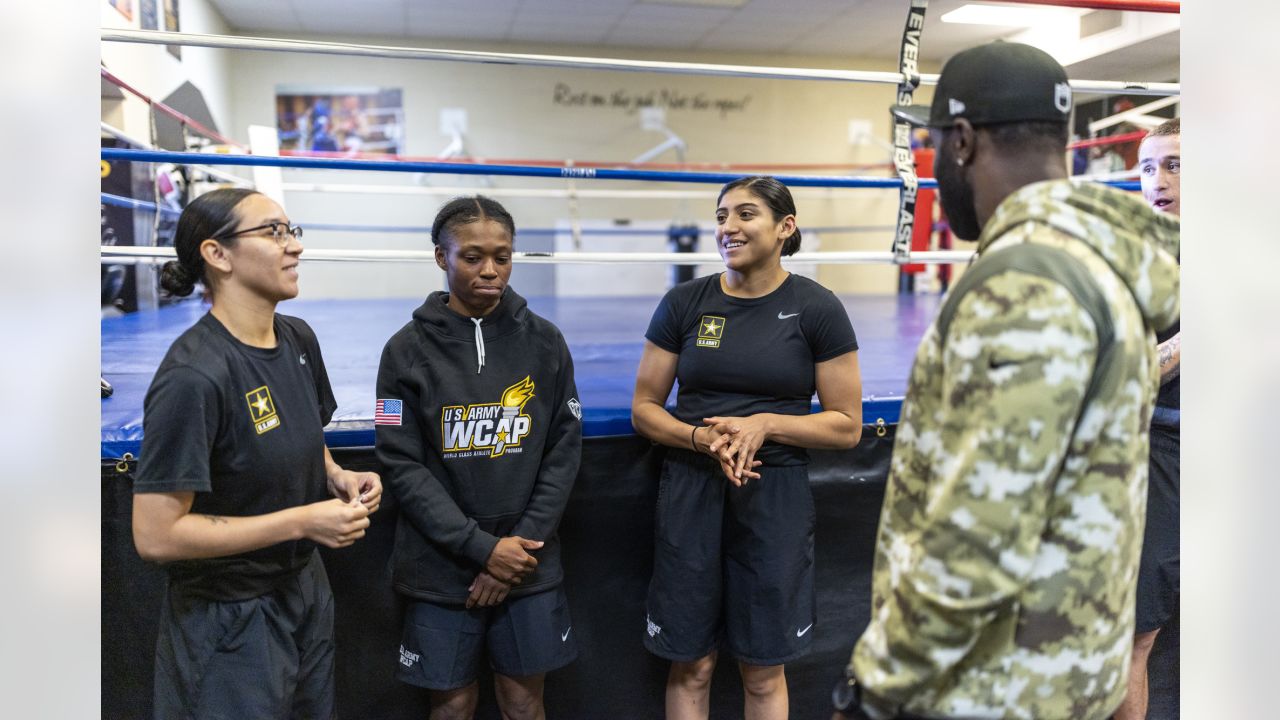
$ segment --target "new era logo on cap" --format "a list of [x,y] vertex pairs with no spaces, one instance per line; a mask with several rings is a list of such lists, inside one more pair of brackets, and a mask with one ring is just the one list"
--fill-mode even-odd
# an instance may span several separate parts
[[1072,93],[1070,85],[1067,81],[1055,84],[1055,94],[1054,101],[1055,107],[1064,113],[1069,113],[1072,103]]
[[953,98],[949,98],[949,109],[951,116],[963,114],[966,108],[963,102]]

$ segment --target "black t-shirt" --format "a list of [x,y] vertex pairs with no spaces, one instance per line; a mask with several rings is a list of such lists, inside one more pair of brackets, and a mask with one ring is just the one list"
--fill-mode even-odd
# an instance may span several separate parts
[[[194,491],[192,513],[225,516],[255,516],[327,499],[323,429],[337,407],[315,335],[301,319],[275,315],[276,348],[256,348],[241,343],[209,313],[174,341],[156,373],[145,400],[143,442],[134,493]],[[310,540],[283,543],[232,556],[170,563],[170,582],[193,594],[218,600],[236,600],[263,595],[303,566],[315,548]]]
[[[809,415],[815,388],[815,364],[858,349],[855,333],[843,305],[833,293],[810,279],[792,274],[772,293],[758,298],[736,298],[723,293],[718,274],[682,283],[668,292],[655,311],[645,337],[662,349],[679,355],[677,370],[678,390],[675,417],[685,422],[701,426],[703,418],[715,416],[747,416],[760,413]],[[805,449],[768,441],[755,456],[768,465],[797,465],[809,462]]]
[[[1180,408],[1180,375],[1160,386],[1156,402],[1158,406],[1170,408]],[[1180,320],[1163,332],[1157,334],[1157,342],[1162,343],[1177,335],[1180,330]]]

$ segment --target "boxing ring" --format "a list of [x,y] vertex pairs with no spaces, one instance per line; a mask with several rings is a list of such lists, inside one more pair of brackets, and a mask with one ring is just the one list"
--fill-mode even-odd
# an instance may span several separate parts
[[[656,481],[664,450],[633,434],[630,424],[630,401],[645,330],[659,296],[640,298],[528,298],[531,309],[560,326],[572,353],[583,414],[584,444],[582,466],[561,529],[568,594],[581,647],[580,661],[552,675],[547,685],[547,713],[562,717],[660,717],[667,664],[643,650],[644,597],[651,568]],[[812,716],[822,705],[834,673],[843,665],[868,615],[871,552],[894,430],[914,350],[941,302],[939,295],[844,295],[862,350],[864,432],[861,446],[851,452],[813,452],[811,471],[818,515],[817,533],[819,618],[814,653],[787,667],[796,716]],[[190,300],[154,311],[102,320],[102,372],[116,390],[102,404],[103,515],[103,588],[127,588],[127,592],[103,594],[104,636],[104,710],[148,707],[156,613],[164,580],[162,569],[142,562],[133,550],[130,531],[131,476],[142,437],[142,404],[149,382],[170,343],[208,309],[200,300]],[[343,715],[365,718],[423,718],[428,710],[425,694],[392,679],[393,651],[399,640],[399,599],[390,589],[389,558],[397,508],[389,493],[365,539],[342,551],[321,550],[337,600],[338,692],[343,708],[359,699],[359,711]],[[325,438],[339,463],[367,470],[378,467],[372,452],[374,387],[381,346],[410,316],[423,298],[364,300],[292,300],[281,305],[278,311],[304,318],[318,334],[338,406]],[[733,664],[722,662],[713,691],[715,707],[736,707],[742,693]],[[483,694],[480,717],[493,712],[491,695]],[[520,288],[520,268],[516,268],[511,287]]]
[[[644,600],[652,565],[653,514],[664,449],[636,435],[630,425],[631,393],[649,319],[665,287],[643,297],[529,295],[529,307],[561,328],[571,352],[584,416],[582,465],[560,529],[568,597],[580,648],[579,660],[548,677],[545,702],[549,718],[661,718],[668,663],[643,650]],[[872,552],[894,435],[914,353],[944,299],[937,294],[841,295],[858,338],[863,388],[863,435],[859,447],[845,451],[812,451],[811,477],[817,513],[816,542],[818,617],[812,654],[787,666],[793,717],[828,717],[829,693],[869,615]],[[168,345],[208,309],[200,300],[187,300],[153,310],[105,318],[101,322],[102,374],[115,391],[101,402],[103,717],[149,717],[156,625],[165,579],[162,567],[142,562],[133,548],[131,532],[132,476],[142,444],[142,400]],[[425,692],[394,680],[402,601],[391,589],[389,562],[397,513],[395,497],[388,493],[364,540],[340,551],[321,550],[336,599],[337,687],[339,713],[348,718],[425,718],[430,710]],[[570,196],[604,191],[577,188],[576,183],[617,180],[703,185],[699,190],[612,191],[618,194],[664,193],[672,199],[708,196],[713,187],[743,175],[742,168],[705,164],[697,169],[641,163],[436,162],[430,159],[217,155],[160,151],[133,139],[132,149],[103,148],[102,159],[194,165],[223,182],[246,184],[224,166],[540,178],[571,182]],[[378,470],[372,449],[375,380],[381,348],[424,299],[417,297],[354,300],[297,299],[281,304],[278,311],[305,319],[317,334],[339,407],[324,435],[339,464],[355,470]],[[904,73],[767,68],[450,51],[144,31],[102,30],[103,41],[434,60],[840,82],[903,83]],[[716,254],[517,252],[511,287],[521,291],[522,268],[559,263],[719,263]],[[969,252],[908,253],[896,246],[884,252],[801,253],[787,262],[903,264],[907,262],[965,263]],[[895,189],[936,186],[916,177],[776,176],[792,188]],[[306,250],[303,262],[432,262],[431,251]],[[740,716],[742,689],[734,663],[720,662],[712,686],[712,717]],[[101,247],[104,264],[158,264],[172,257],[172,247]],[[1175,84],[1071,81],[1077,92],[1171,95],[1180,92]],[[478,718],[498,717],[488,678],[482,678]],[[103,202],[159,215],[153,202],[104,196]],[[1117,9],[1176,10],[1176,2],[1113,2]],[[472,188],[468,193],[566,193],[557,189]],[[344,191],[335,185],[284,183],[287,191]],[[197,132],[233,146],[235,142],[178,118]],[[1111,179],[1110,184],[1133,191],[1139,184]],[[938,76],[922,75],[916,82],[934,83]],[[516,251],[530,232],[517,233]]]

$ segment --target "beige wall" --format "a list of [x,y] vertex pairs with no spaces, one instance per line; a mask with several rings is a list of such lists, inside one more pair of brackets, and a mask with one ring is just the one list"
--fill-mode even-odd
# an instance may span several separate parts
[[[888,160],[888,150],[873,143],[851,144],[848,124],[855,119],[870,121],[875,137],[889,139],[888,107],[895,97],[892,86],[855,83],[770,80],[557,69],[519,66],[185,48],[179,64],[162,47],[103,43],[103,62],[145,91],[161,96],[189,78],[204,92],[224,133],[245,142],[249,124],[274,126],[276,85],[399,87],[404,93],[406,155],[435,156],[449,143],[438,127],[441,108],[461,107],[468,111],[467,149],[478,157],[627,161],[663,141],[663,134],[641,130],[638,113],[615,107],[567,107],[554,102],[557,85],[598,95],[664,93],[711,99],[749,100],[743,111],[667,109],[666,124],[688,144],[688,161],[783,163],[872,163]],[[427,226],[446,196],[290,193],[285,198],[290,217],[303,223]],[[439,271],[432,265],[346,264],[312,263],[305,268],[303,297],[416,296],[443,285]],[[428,46],[551,54],[781,66],[892,70],[892,58],[829,58],[654,52],[602,47],[499,46],[439,42]],[[897,191],[796,189],[800,227],[893,224]],[[576,215],[585,222],[628,220],[633,222],[712,221],[714,197],[692,201],[613,199],[582,199]],[[476,188],[497,187],[566,188],[564,180],[285,170],[285,182],[401,184]],[[893,292],[897,271],[889,266],[827,266],[819,268],[818,279],[837,292]],[[429,238],[406,234],[311,232],[305,239],[309,248],[426,249]],[[568,201],[562,199],[504,199],[521,227],[553,227],[572,218]],[[888,250],[889,231],[867,234],[821,235],[821,250]],[[187,0],[182,7],[183,31],[226,33],[224,22],[201,0]],[[664,188],[714,191],[719,186],[578,180],[578,188]],[[124,130],[146,138],[145,109],[135,102],[124,122]],[[543,286],[548,269],[517,268],[514,282]],[[664,251],[664,240],[636,239],[634,251]],[[405,39],[350,38],[351,43],[402,45]],[[102,0],[104,26],[117,13]],[[625,266],[600,267],[599,273],[627,273]],[[675,154],[669,151],[656,160],[674,162]],[[777,171],[781,174],[811,174],[815,171]],[[928,102],[928,88],[917,99]]]
[[[245,131],[232,125],[232,107],[228,92],[228,51],[195,47],[183,47],[181,60],[173,57],[164,46],[105,42],[101,46],[101,62],[111,72],[143,93],[159,101],[188,81],[201,90],[221,133],[233,139],[244,139]],[[104,104],[102,119],[138,139],[150,142],[149,107],[143,102],[127,92],[125,100]],[[221,17],[205,0],[182,0],[179,7],[179,21],[183,32],[226,34],[228,29]],[[101,28],[140,29],[140,13],[137,2],[133,2],[133,18],[129,21],[105,0],[99,0]]]
[[[275,123],[273,102],[276,84],[394,86],[404,89],[407,155],[434,156],[449,142],[438,127],[441,108],[460,107],[468,111],[467,147],[473,156],[496,158],[543,158],[626,161],[657,145],[665,136],[640,129],[638,113],[615,107],[567,107],[554,102],[557,85],[607,97],[616,92],[739,100],[751,97],[744,111],[667,109],[667,125],[688,144],[688,161],[784,163],[866,163],[888,160],[888,151],[873,144],[854,145],[849,142],[849,120],[868,119],[877,138],[889,138],[888,107],[895,95],[891,86],[556,69],[534,67],[253,52],[239,52],[230,60],[235,127]],[[290,215],[305,222],[427,225],[445,198],[295,193],[286,195]],[[405,295],[440,286],[434,267],[350,266],[309,267],[306,292],[317,296]],[[796,191],[801,227],[892,224],[898,195],[892,190],[800,190]],[[628,219],[632,221],[712,220],[714,198],[683,203],[670,200],[581,200],[578,215],[585,221]],[[629,58],[767,65],[889,70],[890,61],[709,54],[672,54],[626,50]],[[887,266],[830,266],[820,269],[820,280],[838,292],[893,292],[897,271]],[[484,188],[480,178],[286,171],[286,182],[351,183],[411,183]],[[308,236],[309,247],[424,248],[427,238],[381,234],[314,233]],[[504,199],[521,227],[550,227],[571,217],[566,200]],[[887,250],[891,234],[823,235],[821,250]],[[620,57],[620,49],[592,47],[493,47],[452,43],[447,47],[603,57]],[[566,187],[566,181],[493,177],[492,187]],[[650,183],[578,181],[581,188],[654,188]],[[665,250],[662,240],[637,240],[635,250]],[[715,185],[663,184],[657,187],[715,190]],[[358,40],[367,44],[403,44],[403,40]],[[670,151],[657,160],[675,161]],[[628,272],[623,267],[599,272]]]

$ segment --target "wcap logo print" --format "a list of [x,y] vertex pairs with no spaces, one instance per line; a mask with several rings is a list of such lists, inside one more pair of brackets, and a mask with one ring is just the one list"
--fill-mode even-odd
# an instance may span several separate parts
[[524,379],[506,388],[498,402],[451,406],[444,406],[442,414],[442,434],[443,452],[446,457],[469,457],[482,454],[481,450],[489,450],[488,457],[498,457],[508,453],[521,452],[520,443],[531,432],[532,424],[530,416],[523,413],[524,407],[534,396],[535,386],[529,375]]

